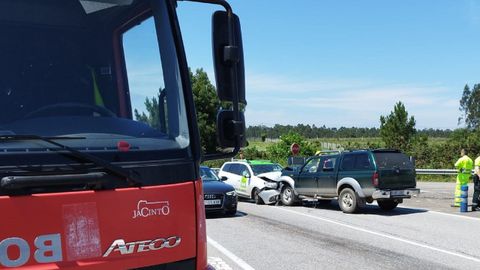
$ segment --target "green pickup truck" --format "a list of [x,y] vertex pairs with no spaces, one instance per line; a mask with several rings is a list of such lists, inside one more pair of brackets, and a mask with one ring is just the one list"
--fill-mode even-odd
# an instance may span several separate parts
[[289,206],[301,200],[311,199],[327,202],[337,198],[341,210],[346,213],[354,213],[367,203],[371,203],[376,200],[380,208],[386,211],[392,210],[405,199],[420,192],[416,187],[415,168],[408,156],[396,150],[377,149],[379,150],[359,150],[310,157],[303,166],[295,169],[287,169],[283,171],[281,177],[277,180],[281,183],[279,188],[281,193],[280,198],[283,204]]

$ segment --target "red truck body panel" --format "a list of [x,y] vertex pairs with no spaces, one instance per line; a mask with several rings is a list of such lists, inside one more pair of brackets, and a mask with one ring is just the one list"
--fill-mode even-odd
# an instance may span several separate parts
[[[197,224],[196,213],[199,209],[194,200],[198,203],[202,203],[201,181],[190,181],[185,183],[139,188],[130,188],[105,191],[88,191],[55,193],[13,197],[5,196],[0,197],[0,206],[3,216],[0,228],[0,262],[12,262],[25,269],[52,269],[81,267],[87,269],[122,269],[167,263],[197,257],[197,227],[205,233],[204,217],[199,219],[202,224]],[[6,268],[5,264],[0,264],[0,268]],[[200,187],[200,194],[194,191]],[[24,244],[28,244],[28,254]]]

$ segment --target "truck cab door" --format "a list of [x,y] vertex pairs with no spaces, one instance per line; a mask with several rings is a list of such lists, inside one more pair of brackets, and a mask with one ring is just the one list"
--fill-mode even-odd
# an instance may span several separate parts
[[321,196],[336,196],[336,182],[337,184],[336,169],[335,171],[336,165],[337,157],[325,156],[320,158],[318,173],[317,175],[318,193]]
[[319,158],[316,157],[309,160],[302,168],[295,182],[295,189],[299,195],[314,196],[317,192],[317,180],[316,180],[319,162]]

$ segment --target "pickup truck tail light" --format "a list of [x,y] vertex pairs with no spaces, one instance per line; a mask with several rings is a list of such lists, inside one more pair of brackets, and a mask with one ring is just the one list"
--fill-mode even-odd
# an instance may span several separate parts
[[377,187],[379,183],[378,179],[379,177],[378,172],[374,172],[372,176],[372,183],[374,187]]

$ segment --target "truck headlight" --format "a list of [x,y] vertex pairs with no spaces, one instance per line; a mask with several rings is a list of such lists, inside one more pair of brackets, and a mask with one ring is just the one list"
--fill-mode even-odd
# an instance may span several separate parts
[[277,189],[278,187],[278,183],[276,182],[265,182],[265,187],[268,188],[273,189]]
[[227,192],[226,191],[226,195],[229,196],[236,196],[237,194],[235,190]]

